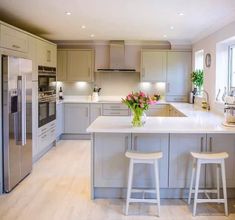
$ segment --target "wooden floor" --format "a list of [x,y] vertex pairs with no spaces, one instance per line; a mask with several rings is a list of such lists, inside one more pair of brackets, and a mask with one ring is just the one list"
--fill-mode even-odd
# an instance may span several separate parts
[[58,145],[49,152],[34,165],[33,172],[10,193],[0,196],[0,220],[86,220],[90,219],[99,220],[149,220],[153,219],[174,220],[186,220],[190,219],[199,220],[216,220],[235,219],[235,201],[229,201],[230,213],[229,217],[223,217],[223,205],[199,205],[198,211],[200,216],[192,217],[191,213],[192,207],[188,207],[185,201],[181,200],[161,200],[162,204],[161,209],[161,218],[154,217],[157,208],[153,205],[130,205],[130,213],[133,215],[127,216],[123,216],[124,204],[124,200],[90,200],[90,141],[60,141]]

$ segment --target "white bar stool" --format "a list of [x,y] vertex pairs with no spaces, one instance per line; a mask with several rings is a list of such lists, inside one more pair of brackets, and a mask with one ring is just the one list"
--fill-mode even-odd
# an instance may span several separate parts
[[[160,200],[159,179],[159,175],[158,160],[163,156],[162,152],[147,153],[137,152],[133,152],[129,151],[124,154],[130,159],[129,167],[128,184],[127,192],[126,205],[126,210],[125,212],[127,216],[128,214],[129,204],[130,202],[141,203],[139,202],[148,203],[157,203],[158,212],[158,216],[160,216]],[[155,190],[147,189],[139,189],[141,188],[136,189],[132,189],[133,174],[134,164],[150,164],[154,165],[155,179]],[[156,195],[156,199],[145,199],[144,197],[146,192],[149,193],[155,193]],[[141,199],[133,198],[131,197],[131,193],[143,193],[143,198]]]
[[[229,156],[226,152],[218,153],[197,153],[191,152],[191,154],[194,160],[193,165],[192,174],[189,193],[188,204],[190,204],[192,193],[196,194],[195,195],[194,197],[193,216],[197,215],[196,214],[197,203],[224,203],[224,208],[226,217],[228,215],[227,198],[226,182],[225,167],[225,159]],[[202,163],[203,164],[217,164],[217,189],[211,189],[199,190],[200,171]],[[219,173],[221,167],[222,182],[223,192],[223,199],[220,199],[220,191],[219,180],[220,178]],[[205,199],[198,199],[198,193],[205,193],[205,194],[207,198]],[[208,194],[209,193],[216,193],[217,195],[217,199],[211,199]],[[195,172],[196,170],[196,179],[195,190],[193,190],[193,185]]]

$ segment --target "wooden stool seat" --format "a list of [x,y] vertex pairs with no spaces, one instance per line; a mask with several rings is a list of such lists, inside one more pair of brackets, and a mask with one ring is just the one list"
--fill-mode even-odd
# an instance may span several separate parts
[[192,157],[198,159],[214,160],[214,159],[218,160],[216,159],[225,159],[229,157],[228,153],[224,152],[218,153],[199,153],[191,152]]
[[132,159],[147,160],[153,160],[162,158],[163,155],[162,152],[158,152],[146,153],[131,151],[127,151],[125,154],[126,157],[131,159],[132,157]]

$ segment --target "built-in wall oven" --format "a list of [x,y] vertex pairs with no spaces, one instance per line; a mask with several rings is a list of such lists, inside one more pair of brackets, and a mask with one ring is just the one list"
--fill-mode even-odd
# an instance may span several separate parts
[[39,90],[38,97],[39,102],[38,105],[39,111],[38,109],[39,115],[38,119],[39,121],[39,127],[40,127],[56,119],[56,68],[51,67],[39,66],[38,69],[38,81],[39,87],[38,85]]

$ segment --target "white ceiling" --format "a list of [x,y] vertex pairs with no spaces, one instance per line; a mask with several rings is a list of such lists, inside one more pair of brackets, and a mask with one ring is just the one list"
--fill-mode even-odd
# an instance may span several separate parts
[[[112,40],[118,39],[127,40],[174,40],[188,42],[195,41],[219,29],[225,25],[235,20],[235,0],[0,0],[0,19],[35,33],[50,40]],[[68,11],[73,13],[69,16],[64,13]],[[184,13],[184,16],[179,16],[180,11]],[[86,25],[85,29],[80,28],[82,25]],[[91,34],[96,35],[91,38]],[[173,26],[174,30],[169,29]],[[167,37],[162,36],[167,35]]]

